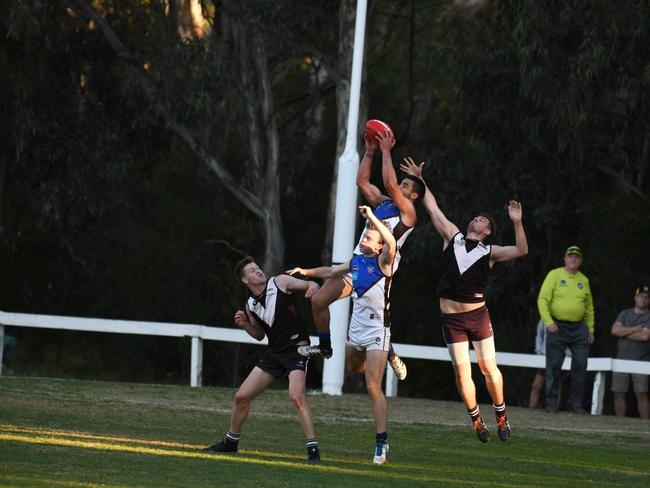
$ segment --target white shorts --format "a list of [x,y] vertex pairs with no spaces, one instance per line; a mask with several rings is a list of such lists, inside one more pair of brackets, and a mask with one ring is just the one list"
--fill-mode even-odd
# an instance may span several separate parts
[[372,350],[389,351],[390,347],[390,339],[391,333],[389,327],[379,326],[373,326],[371,327],[359,324],[355,322],[351,322],[348,332],[347,344],[351,347],[359,351]]

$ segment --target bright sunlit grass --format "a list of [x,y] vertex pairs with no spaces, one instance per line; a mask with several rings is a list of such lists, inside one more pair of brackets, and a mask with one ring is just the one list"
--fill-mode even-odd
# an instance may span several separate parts
[[[302,470],[326,471],[354,475],[360,474],[359,469],[368,468],[368,463],[339,459],[335,462],[357,465],[357,469],[323,464],[305,464],[303,456],[282,454],[266,451],[247,451],[234,456],[230,454],[211,454],[200,452],[201,445],[196,445],[153,440],[131,439],[122,437],[100,436],[81,432],[19,427],[0,423],[0,441],[10,441],[28,444],[35,444],[132,453],[155,456],[171,456],[183,458],[206,459],[210,461],[274,466]],[[365,473],[363,475],[378,478],[417,481],[433,481],[430,476],[409,475],[389,472],[385,470]]]

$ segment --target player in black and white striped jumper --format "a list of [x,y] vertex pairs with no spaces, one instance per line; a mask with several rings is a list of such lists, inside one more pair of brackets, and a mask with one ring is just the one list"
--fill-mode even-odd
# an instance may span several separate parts
[[[520,202],[509,201],[508,212],[514,227],[516,246],[499,246],[485,243],[494,234],[495,226],[491,219],[485,214],[478,215],[469,222],[464,236],[458,227],[447,219],[438,206],[435,198],[427,187],[423,202],[434,226],[443,239],[442,268],[437,290],[442,318],[442,328],[454,368],[458,390],[466,406],[479,440],[485,443],[489,441],[490,437],[477,403],[475,386],[471,376],[471,366],[469,352],[469,341],[475,349],[479,366],[485,378],[487,387],[493,402],[499,438],[504,442],[510,437],[510,426],[507,418],[503,390],[503,378],[497,366],[493,332],[485,300],[485,290],[489,273],[495,263],[513,260],[528,253],[528,245],[522,222],[522,208]],[[423,162],[419,167],[410,159],[406,159],[401,170],[422,178]]]
[[243,329],[255,339],[261,340],[266,336],[268,340],[268,346],[254,368],[237,391],[229,429],[224,440],[202,450],[206,452],[237,452],[242,428],[248,414],[251,402],[271,385],[275,378],[288,377],[289,383],[288,389],[306,437],[308,462],[320,462],[319,444],[316,437],[311,410],[305,398],[306,372],[309,359],[297,353],[298,346],[309,345],[309,337],[303,322],[296,308],[296,298],[293,292],[302,292],[308,299],[320,288],[314,281],[305,281],[285,275],[268,278],[251,257],[246,257],[238,263],[235,270],[239,280],[249,289],[250,293],[244,310],[237,311],[234,318],[235,324]]

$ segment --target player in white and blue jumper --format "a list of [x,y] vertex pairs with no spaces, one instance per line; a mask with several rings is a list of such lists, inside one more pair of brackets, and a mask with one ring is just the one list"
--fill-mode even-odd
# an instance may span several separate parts
[[361,254],[355,255],[351,260],[335,266],[310,269],[294,268],[287,272],[291,275],[299,274],[308,277],[325,278],[340,278],[351,273],[352,287],[353,311],[350,323],[346,348],[348,370],[352,373],[365,374],[367,389],[372,401],[376,428],[374,464],[385,464],[388,450],[387,433],[387,402],[381,387],[390,345],[390,302],[389,298],[390,284],[394,269],[394,262],[397,251],[397,243],[394,235],[373,213],[369,207],[360,206],[360,213],[370,221],[359,244]]
[[[407,174],[402,180],[398,182],[390,153],[395,143],[394,135],[388,131],[375,137],[365,137],[366,151],[358,169],[357,178],[357,185],[364,198],[373,209],[374,215],[385,224],[394,235],[397,245],[397,251],[393,266],[393,274],[397,271],[400,259],[400,249],[415,226],[417,221],[415,205],[424,196],[424,184],[420,179]],[[329,305],[342,298],[351,295],[353,289],[350,277],[346,276],[326,280],[311,300],[311,306],[315,324],[319,338],[319,345],[304,347],[299,350],[307,356],[322,356],[328,359],[332,354],[330,335],[330,322]],[[378,148],[382,155],[382,174],[384,186],[388,195],[383,194],[379,188],[370,182],[372,160]],[[389,353],[389,362],[397,377],[402,380],[406,377],[407,371],[406,366],[392,349]],[[355,254],[361,254],[358,244],[354,251]]]

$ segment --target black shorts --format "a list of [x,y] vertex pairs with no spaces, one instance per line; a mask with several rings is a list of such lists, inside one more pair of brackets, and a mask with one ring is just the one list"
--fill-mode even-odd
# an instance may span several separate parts
[[256,364],[260,369],[270,374],[275,378],[280,378],[287,377],[291,371],[298,370],[306,372],[309,358],[303,356],[296,351],[298,346],[294,346],[287,349],[277,352],[266,350]]
[[445,340],[447,344],[469,341],[478,341],[486,339],[493,336],[493,333],[487,307],[483,306],[479,308],[468,312],[445,314],[442,315],[442,329]]

